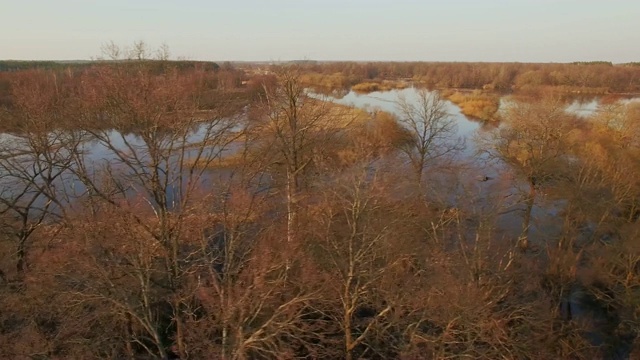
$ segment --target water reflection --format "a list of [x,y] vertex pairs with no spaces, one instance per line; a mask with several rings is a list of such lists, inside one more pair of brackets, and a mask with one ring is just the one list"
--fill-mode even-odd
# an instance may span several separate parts
[[615,96],[604,96],[588,99],[575,99],[569,103],[566,109],[569,112],[583,118],[587,118],[596,114],[603,109],[603,107],[610,105],[627,105],[633,103],[640,103],[640,98],[636,97],[632,98],[623,98]]
[[589,117],[596,113],[600,106],[600,101],[597,99],[590,100],[592,101],[584,102],[579,100],[575,100],[568,105],[566,109],[567,112],[571,113],[584,118]]
[[[396,102],[399,97],[404,97],[409,101],[417,102],[419,97],[418,89],[414,88],[406,88],[399,90],[394,90],[378,92],[373,92],[366,94],[362,94],[351,91],[343,97],[338,99],[334,98],[329,98],[339,104],[352,106],[364,109],[373,109],[375,108],[392,113],[395,115],[400,116]],[[475,133],[482,126],[478,122],[469,120],[466,116],[461,113],[459,107],[449,101],[446,101],[449,114],[454,118],[457,125],[457,135],[466,138]]]
[[[0,146],[3,150],[2,154],[18,153],[22,151],[24,155],[5,157],[0,168],[0,181],[3,196],[12,198],[25,195],[35,194],[35,199],[31,205],[37,208],[50,201],[46,194],[37,191],[45,186],[49,196],[64,200],[64,207],[72,208],[77,200],[90,194],[89,181],[100,187],[109,183],[126,198],[133,198],[141,196],[155,206],[148,188],[142,183],[156,177],[160,183],[166,184],[166,203],[173,207],[180,202],[180,194],[184,192],[187,185],[196,181],[203,187],[212,183],[212,172],[205,169],[190,171],[196,159],[211,159],[216,158],[226,151],[232,151],[235,144],[224,144],[224,141],[212,141],[219,133],[225,131],[232,132],[238,130],[221,123],[204,123],[188,131],[178,134],[156,134],[152,145],[146,142],[144,137],[133,133],[122,133],[116,130],[100,130],[91,134],[81,131],[63,131],[54,134],[63,141],[58,145],[52,141],[52,148],[60,147],[55,153],[56,160],[44,159],[42,155],[33,152],[27,138],[10,134],[0,134]],[[56,175],[50,181],[44,177],[50,174]],[[31,198],[19,199],[28,202]],[[156,156],[152,157],[152,151],[156,151]],[[24,174],[22,177],[15,174]]]

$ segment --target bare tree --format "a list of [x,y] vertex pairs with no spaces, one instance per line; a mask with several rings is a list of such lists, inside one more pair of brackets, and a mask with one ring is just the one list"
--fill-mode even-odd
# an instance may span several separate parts
[[[106,42],[101,47],[101,56],[97,59],[106,59],[114,61],[125,60],[149,60],[152,54],[151,50],[146,42],[142,40],[139,40],[134,42],[131,46],[122,46],[117,44],[113,41]],[[155,52],[157,60],[168,60],[170,56],[170,51],[167,44],[163,43]]]
[[119,46],[113,41],[108,41],[110,42],[104,43],[101,47],[101,51],[102,57],[105,57],[110,60],[120,60],[124,54],[123,53],[123,49]]
[[[318,264],[318,269],[327,273],[327,297],[337,301],[334,321],[342,334],[343,356],[348,359],[360,356],[377,354],[380,349],[373,345],[377,336],[390,335],[389,330],[399,325],[398,316],[403,299],[394,287],[397,281],[405,276],[403,272],[411,261],[412,250],[399,243],[394,243],[395,220],[392,216],[393,209],[386,204],[380,194],[375,179],[369,184],[366,174],[360,174],[353,179],[341,182],[333,188],[328,189],[324,201],[317,203],[314,214],[320,230],[309,246]],[[414,282],[408,276],[406,286]],[[379,215],[386,214],[384,221]],[[391,351],[390,345],[386,350]]]
[[166,43],[162,43],[160,47],[156,50],[156,60],[164,61],[168,61],[171,57],[171,52],[168,44]]
[[[319,160],[324,145],[349,121],[331,108],[327,102],[309,97],[305,91],[304,85],[299,79],[299,69],[291,68],[284,68],[277,71],[278,85],[272,89],[265,89],[266,98],[264,102],[267,122],[257,129],[263,135],[269,135],[263,148],[268,153],[272,154],[273,163],[283,165],[286,176],[287,234],[287,243],[296,247],[296,239],[304,174],[313,167],[313,162]],[[336,119],[342,121],[339,126],[331,121]]]
[[[106,160],[102,165],[92,161],[90,155],[74,157],[74,173],[86,189],[85,195],[94,210],[106,206],[128,214],[142,232],[140,241],[152,242],[154,248],[163,250],[149,254],[162,260],[163,268],[161,279],[155,279],[169,290],[170,296],[165,298],[171,307],[177,353],[185,357],[183,316],[187,298],[181,295],[189,253],[185,244],[185,220],[193,203],[206,185],[209,166],[240,134],[232,130],[236,124],[235,111],[227,105],[206,111],[198,111],[198,77],[205,74],[195,73],[190,77],[172,70],[156,75],[144,68],[134,71],[124,66],[101,69],[92,82],[87,82],[87,96],[84,117],[88,121],[80,125],[91,137],[95,148],[99,149]],[[146,276],[158,269],[138,266]],[[138,210],[145,203],[148,211]]]
[[512,169],[520,179],[524,180],[528,186],[528,192],[524,197],[526,206],[519,246],[528,247],[528,236],[530,228],[532,210],[535,203],[538,188],[555,179],[560,179],[566,168],[569,144],[566,140],[574,127],[573,118],[566,112],[564,103],[558,99],[548,98],[540,102],[529,103],[525,102],[514,102],[504,111],[505,124],[481,140],[481,148],[488,153],[491,158],[498,160]]
[[307,291],[288,276],[286,259],[293,254],[280,249],[277,238],[267,232],[262,232],[248,238],[241,225],[234,228],[230,228],[222,234],[216,234],[216,243],[209,242],[203,250],[202,267],[198,268],[199,284],[196,296],[206,315],[192,319],[188,324],[190,336],[188,340],[192,353],[205,357],[215,354],[221,358],[236,359],[245,359],[257,357],[275,358],[285,356],[291,356],[296,345],[308,345],[306,338],[310,338],[309,327],[303,318],[313,311],[309,305],[315,295]]
[[60,77],[52,76],[41,77],[37,74],[32,74],[21,81],[14,82],[13,91],[15,107],[7,115],[9,121],[18,125],[13,134],[3,134],[0,144],[0,182],[2,186],[0,193],[0,213],[3,217],[5,226],[4,230],[9,231],[16,240],[16,266],[19,273],[25,271],[30,237],[43,223],[62,220],[70,201],[65,182],[69,180],[73,157],[79,145],[78,139],[66,132],[62,128],[71,107],[72,92],[64,85],[72,80],[66,74]]
[[438,91],[429,91],[425,89],[419,89],[415,100],[400,96],[397,101],[397,107],[400,114],[400,122],[405,125],[411,135],[411,140],[399,148],[410,160],[418,183],[422,182],[424,169],[435,160],[459,150],[464,146],[462,140],[456,138],[457,127],[454,120],[446,109],[447,104]]
[[146,43],[142,40],[139,40],[134,42],[132,48],[130,49],[129,50],[127,55],[128,59],[143,60],[145,60],[149,58],[149,53],[150,51]]
[[[278,331],[289,325],[281,312],[273,313],[274,318],[262,324],[265,328],[256,328],[254,316],[258,316],[258,312],[269,309],[277,303],[274,290],[283,291],[283,263],[271,257],[283,255],[273,248],[267,253],[261,253],[259,262],[256,257],[267,241],[265,237],[271,225],[265,218],[270,197],[262,189],[269,184],[264,182],[262,165],[245,157],[248,153],[241,151],[244,161],[228,176],[221,177],[219,184],[220,193],[208,196],[210,209],[201,211],[211,215],[202,221],[209,226],[201,237],[193,273],[198,280],[196,295],[207,313],[206,317],[191,320],[190,326],[194,329],[190,341],[192,350],[203,356],[217,352],[221,358],[233,358],[244,359],[251,353],[283,348],[274,333],[269,341],[263,333],[270,322],[284,321],[283,327],[272,327],[270,331]],[[263,287],[264,281],[271,282],[272,287]],[[211,344],[219,341],[220,346]],[[257,170],[251,165],[258,165]]]

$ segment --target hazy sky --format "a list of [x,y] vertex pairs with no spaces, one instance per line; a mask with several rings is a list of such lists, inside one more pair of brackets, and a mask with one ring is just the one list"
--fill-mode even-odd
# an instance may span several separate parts
[[280,60],[303,59],[332,60],[501,61],[564,62],[580,60],[606,60],[616,62],[640,61],[640,0],[448,0],[437,1],[421,0],[116,0],[0,0],[0,59],[88,59],[100,55],[101,44],[110,41],[120,44],[130,44],[136,40],[143,40],[155,48],[164,42],[170,46],[172,55],[204,60]]

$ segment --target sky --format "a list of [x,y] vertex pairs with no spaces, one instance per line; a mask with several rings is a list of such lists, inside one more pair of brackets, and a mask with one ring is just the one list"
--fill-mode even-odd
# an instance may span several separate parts
[[67,60],[91,59],[101,56],[101,45],[111,41],[124,47],[142,39],[153,49],[165,43],[170,47],[172,56],[194,60],[236,61],[336,60],[407,61],[508,61],[531,62],[611,61],[615,63],[640,61],[640,0],[382,0],[82,0],[0,0],[0,59]]

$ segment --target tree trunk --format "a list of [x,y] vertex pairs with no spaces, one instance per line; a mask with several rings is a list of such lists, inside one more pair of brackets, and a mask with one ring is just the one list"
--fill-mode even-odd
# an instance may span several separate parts
[[345,307],[343,330],[345,333],[345,360],[352,360],[352,344],[353,342],[351,330],[351,315],[347,308]]
[[133,337],[133,327],[132,322],[131,315],[127,313],[126,316],[126,324],[125,328],[126,340],[126,350],[128,359],[134,359],[134,353],[131,340]]
[[19,275],[23,274],[26,269],[27,265],[26,258],[26,237],[22,236],[21,236],[18,243],[17,253],[16,254],[17,258],[17,262],[16,266],[17,272]]
[[414,170],[418,187],[422,193],[423,186],[422,185],[422,180],[424,168],[424,162],[420,162],[420,163],[414,165]]
[[[178,350],[179,358],[182,359],[187,359],[187,355],[183,339],[184,336],[183,331],[183,325],[182,320],[180,316],[180,312],[179,311],[175,314],[176,328],[176,339]],[[177,308],[178,310],[180,309],[180,305],[178,303]]]
[[226,323],[226,321],[223,322],[222,331],[222,342],[221,346],[222,348],[221,355],[221,359],[226,359],[227,357],[227,349],[228,335],[228,331]]
[[519,241],[519,246],[525,251],[529,246],[529,235],[531,222],[532,212],[533,207],[535,202],[536,194],[535,183],[530,183],[529,193],[526,198],[526,207],[524,216],[522,234]]
[[[353,342],[352,331],[352,326],[351,322],[352,318],[352,310],[351,306],[352,302],[351,293],[351,284],[353,277],[353,269],[351,268],[346,282],[344,286],[343,305],[343,329],[345,337],[345,356],[346,360],[352,360],[352,351],[354,346]],[[351,257],[351,250],[350,255]]]
[[[284,251],[289,252],[292,247],[296,245],[296,239],[298,215],[298,175],[290,171],[287,174],[287,247]],[[291,265],[290,263],[289,254],[286,254],[286,269],[288,274]]]
[[168,356],[166,351],[163,346],[159,335],[157,331],[157,329],[153,329],[153,333],[152,336],[158,350],[158,354],[160,355],[161,359],[168,359]]

